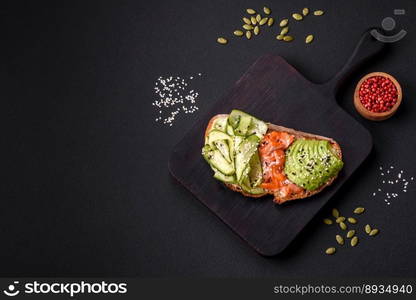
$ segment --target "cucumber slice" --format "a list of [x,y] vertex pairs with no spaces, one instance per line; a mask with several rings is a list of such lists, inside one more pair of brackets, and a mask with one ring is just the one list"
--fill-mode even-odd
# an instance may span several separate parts
[[243,177],[244,172],[249,165],[250,160],[252,156],[256,153],[258,145],[261,139],[255,135],[252,135],[242,141],[236,149],[235,160],[235,166],[236,176],[237,182],[241,182],[244,178]]
[[247,135],[251,135],[254,134],[261,138],[265,135],[268,129],[268,127],[266,123],[253,117],[249,129],[248,127]]
[[225,175],[231,175],[235,173],[235,171],[233,165],[226,160],[219,150],[211,150],[209,157],[209,161],[210,165]]
[[206,144],[202,149],[202,154],[204,158],[207,162],[209,165],[210,163],[210,159],[212,155],[212,150],[210,145]]
[[228,144],[226,140],[217,140],[213,142],[213,143],[218,150],[219,150],[226,160],[230,163],[232,163],[232,158],[230,154],[230,149]]
[[224,132],[226,131],[228,117],[226,116],[222,117],[219,117],[215,119],[212,126],[212,130],[218,130]]
[[[237,135],[244,135],[248,136],[254,134],[262,138],[265,133],[266,133],[268,128],[266,123],[242,111],[238,110],[233,110],[230,114],[228,118],[228,123],[234,128]],[[248,124],[241,124],[243,120],[248,118],[246,117],[251,117],[251,121],[247,130],[245,132],[245,126]],[[242,130],[237,132],[237,128],[238,129]]]
[[235,135],[233,127],[229,124],[227,124],[226,131],[227,134],[231,136],[234,136]]
[[233,109],[229,115],[228,119],[228,123],[235,129],[238,127],[240,120],[242,116],[246,116],[251,117],[250,115],[240,110],[234,109],[234,111]]
[[242,112],[237,110],[233,110],[230,114],[228,118],[228,123],[231,127],[235,129],[238,125],[240,121],[241,114],[245,114]]
[[236,183],[235,177],[234,175],[230,175],[228,176],[223,174],[217,170],[217,171],[214,170],[215,172],[213,177],[216,179],[225,183],[229,183],[233,184]]
[[232,137],[229,135],[221,131],[217,130],[213,130],[209,133],[208,138],[208,142],[212,147],[213,142],[217,141],[218,140],[232,140]]
[[263,177],[263,173],[258,151],[256,151],[256,152],[252,157],[250,160],[249,167],[250,165],[250,170],[248,174],[248,177],[250,181],[250,186],[253,187],[257,187],[261,184]]
[[231,175],[235,173],[234,166],[226,160],[219,150],[215,149],[214,149],[209,145],[205,145],[202,150],[202,154],[205,159],[211,166],[211,167],[216,169],[225,175]]
[[[235,154],[234,147],[234,142],[233,138],[225,133],[218,130],[212,130],[209,134],[206,141],[212,148],[217,147],[228,161],[234,165],[234,152]],[[221,148],[223,149],[218,148],[218,145],[215,145],[215,141],[225,140],[227,143],[227,148],[229,149]]]
[[242,183],[241,183],[240,187],[246,192],[250,194],[254,194],[254,195],[258,194],[262,194],[265,192],[263,188],[257,187],[252,187],[250,186],[250,182],[248,177],[246,177]]
[[241,136],[246,136],[248,129],[250,126],[252,121],[252,117],[244,115],[245,116],[241,116],[240,121],[237,128],[235,130],[235,134]]

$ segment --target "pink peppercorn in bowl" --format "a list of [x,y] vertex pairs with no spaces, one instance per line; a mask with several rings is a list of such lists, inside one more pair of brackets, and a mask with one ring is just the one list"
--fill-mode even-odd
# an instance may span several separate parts
[[392,116],[396,112],[402,101],[402,90],[400,85],[394,77],[384,72],[374,72],[366,75],[359,81],[356,87],[354,95],[354,104],[357,111],[365,118],[370,120],[379,121],[384,120]]

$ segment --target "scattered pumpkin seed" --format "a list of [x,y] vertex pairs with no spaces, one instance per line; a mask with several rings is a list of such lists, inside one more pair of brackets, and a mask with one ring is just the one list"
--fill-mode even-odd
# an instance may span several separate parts
[[285,19],[281,20],[281,21],[279,25],[281,27],[285,27],[288,23],[288,19]]
[[269,18],[267,24],[268,22],[268,25],[269,27],[273,25],[274,21],[274,19],[273,18]]
[[307,16],[309,13],[309,9],[307,8],[303,8],[302,12],[304,16]]
[[286,35],[288,33],[289,29],[289,27],[285,27],[281,30],[280,35]]
[[360,214],[364,212],[365,210],[365,208],[363,207],[358,207],[354,209],[354,213],[356,214]]
[[308,35],[305,40],[305,43],[309,44],[310,43],[313,41],[314,37],[313,35]]
[[314,15],[316,16],[320,16],[324,14],[324,11],[320,10],[316,10],[315,12],[314,10]]
[[331,255],[335,253],[336,252],[336,248],[332,247],[329,247],[331,248],[326,249],[325,253],[329,255]]
[[333,217],[338,218],[340,216],[339,212],[335,207],[333,210],[332,208],[332,213]]
[[251,39],[252,35],[251,31],[246,31],[246,35],[245,33],[247,39]]
[[296,20],[299,21],[303,19],[303,16],[302,15],[298,13],[294,13],[293,15],[292,13],[292,17]]
[[[328,218],[326,218],[322,221],[326,224],[329,225],[333,224],[332,220]],[[278,35],[278,37],[280,36],[282,35]]]
[[269,15],[271,12],[270,8],[266,7],[264,7],[263,10],[265,14]]
[[351,246],[354,247],[358,244],[358,238],[359,237],[355,236],[351,239]]
[[347,229],[347,225],[343,222],[340,222],[339,225],[342,230],[346,230]]
[[336,223],[338,223],[338,224],[345,221],[345,217],[341,216],[336,219]]
[[[284,36],[279,34],[279,35],[276,36],[276,39],[279,40],[283,40]],[[331,225],[332,223],[332,221],[330,220],[328,221],[331,221]]]
[[253,16],[249,19],[251,20],[251,24],[256,25],[257,23],[257,21],[255,17]]
[[336,235],[336,240],[338,244],[343,245],[344,243],[344,238],[343,240],[342,236],[338,235]]
[[251,15],[255,14],[257,12],[253,9],[249,8],[245,10],[247,11],[247,13]]
[[283,39],[284,41],[289,42],[293,41],[294,38],[291,36],[284,36]]
[[260,14],[257,14],[256,18],[257,22],[260,22],[262,18]]
[[350,230],[349,232],[348,230],[347,237],[348,238],[352,238],[355,234],[355,230]]
[[370,236],[374,236],[378,234],[379,230],[377,229],[372,229],[369,234]]
[[244,32],[243,34],[243,31],[239,30],[236,30],[232,33],[236,36],[240,36],[238,37],[243,36]]
[[347,219],[349,223],[354,224],[358,223],[356,222],[358,221],[354,218],[350,217]]
[[247,30],[252,30],[253,28],[253,26],[251,25],[245,24],[244,23],[243,28]]
[[255,35],[258,35],[260,30],[259,27],[260,26],[255,26],[254,30],[253,31]]
[[366,225],[365,226],[365,232],[368,234],[370,234],[371,230],[372,230],[370,225],[368,224]]
[[242,19],[245,24],[250,25],[251,25],[251,20],[249,18],[245,17],[242,18]]
[[217,38],[217,42],[221,44],[227,44],[228,41],[226,41],[228,40],[222,37],[218,37],[220,38]]
[[266,16],[265,18],[263,18],[260,20],[259,25],[263,25],[267,23],[268,19]]

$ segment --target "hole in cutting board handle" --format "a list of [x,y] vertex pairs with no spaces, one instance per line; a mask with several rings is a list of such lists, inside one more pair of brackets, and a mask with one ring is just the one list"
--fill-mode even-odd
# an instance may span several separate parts
[[[373,57],[382,52],[382,51],[386,46],[385,44],[375,39],[371,34],[371,30],[375,29],[375,28],[371,28],[363,33],[355,48],[353,52],[347,61],[342,68],[333,78],[326,82],[321,85],[323,90],[330,94],[335,95],[339,88],[343,83],[355,70],[369,59]],[[376,28],[380,30],[382,29]]]

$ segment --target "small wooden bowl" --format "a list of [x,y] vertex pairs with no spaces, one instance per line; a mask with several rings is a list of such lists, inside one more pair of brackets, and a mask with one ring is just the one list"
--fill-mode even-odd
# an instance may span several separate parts
[[[389,118],[396,112],[402,101],[402,90],[400,85],[396,79],[392,76],[386,73],[382,72],[374,72],[366,75],[359,81],[356,87],[354,94],[354,105],[359,114],[365,118],[370,120],[377,121],[381,121]],[[376,77],[374,76],[379,76],[387,78],[391,80],[397,89],[398,95],[397,101],[393,107],[388,111],[380,113],[373,112],[366,109],[361,102],[359,98],[359,90],[363,82],[367,79],[371,77]]]

